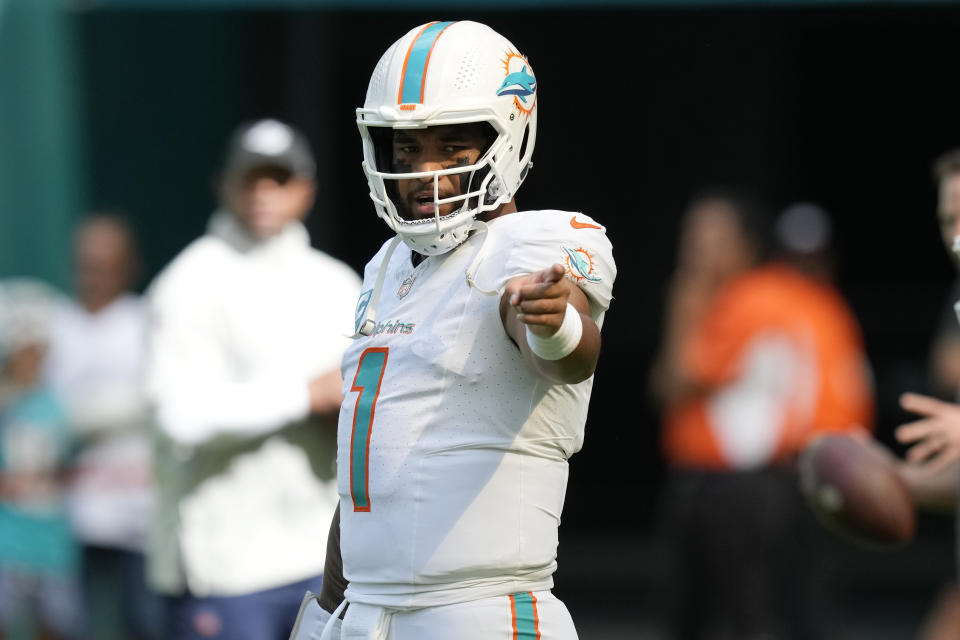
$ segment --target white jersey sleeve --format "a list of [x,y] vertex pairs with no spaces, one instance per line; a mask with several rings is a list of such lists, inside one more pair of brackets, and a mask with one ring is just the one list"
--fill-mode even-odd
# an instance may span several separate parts
[[555,263],[564,266],[566,277],[582,289],[590,302],[592,317],[598,321],[602,320],[603,314],[609,307],[612,297],[612,286],[616,276],[616,268],[613,258],[611,244],[602,225],[582,213],[547,210],[526,212],[514,219],[508,216],[495,224],[505,223],[511,225],[510,236],[513,241],[502,272],[506,278],[541,270]]

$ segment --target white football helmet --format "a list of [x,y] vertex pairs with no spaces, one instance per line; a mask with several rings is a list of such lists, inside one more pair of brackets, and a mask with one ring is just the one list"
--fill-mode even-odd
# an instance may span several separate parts
[[[364,158],[363,167],[378,215],[416,252],[435,256],[449,251],[467,239],[477,214],[494,209],[511,199],[528,173],[536,137],[537,109],[537,80],[529,63],[508,40],[485,25],[468,21],[452,22],[432,22],[412,29],[385,52],[372,74],[363,108],[357,109],[357,122],[363,142]],[[392,137],[394,129],[413,129],[476,122],[488,122],[496,137],[475,164],[415,173],[392,173]],[[434,218],[421,220],[404,220],[390,194],[395,192],[396,180],[432,178],[434,187]],[[439,176],[468,173],[467,179],[461,179],[464,193],[440,200],[439,195]],[[460,209],[441,217],[440,205],[460,201]]]

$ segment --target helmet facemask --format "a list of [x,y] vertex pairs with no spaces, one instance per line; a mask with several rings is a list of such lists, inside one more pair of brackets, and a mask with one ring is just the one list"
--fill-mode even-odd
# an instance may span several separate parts
[[[361,127],[366,155],[363,167],[378,215],[416,252],[426,255],[438,255],[449,251],[465,241],[473,227],[473,222],[480,214],[494,209],[509,199],[495,160],[507,145],[489,122],[481,122],[487,142],[475,163],[467,165],[455,165],[432,171],[408,172],[393,171],[393,137],[395,128],[379,126]],[[425,180],[432,180],[434,216],[430,218],[414,219],[403,214],[408,213],[406,203],[401,201],[398,185],[400,180]],[[440,180],[445,176],[459,176],[460,194],[440,198]],[[440,215],[441,206],[451,203],[460,205],[448,214]],[[376,166],[371,166],[371,157]],[[390,167],[390,171],[380,169]]]

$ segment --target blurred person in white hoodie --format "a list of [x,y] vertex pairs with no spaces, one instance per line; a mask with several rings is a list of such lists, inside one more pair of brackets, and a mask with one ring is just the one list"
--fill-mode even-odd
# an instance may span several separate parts
[[361,280],[350,267],[312,248],[302,221],[315,201],[315,162],[304,134],[274,119],[241,125],[229,143],[219,185],[220,209],[212,215],[206,234],[186,247],[151,284],[147,386],[158,437],[156,455],[159,498],[148,560],[150,584],[168,596],[164,638],[171,640],[218,638],[233,640],[287,640],[303,592],[320,586],[327,532],[337,501],[334,464],[337,415],[341,401],[340,357],[353,331],[353,313]]
[[144,551],[153,499],[150,440],[143,384],[143,364],[145,352],[145,304],[133,291],[138,263],[133,231],[121,216],[105,213],[90,215],[78,225],[74,237],[76,300],[62,306],[54,321],[46,374],[51,387],[66,408],[70,425],[79,447],[69,487],[68,505],[71,524],[83,548],[83,579],[88,637],[100,640],[149,640],[158,638],[162,602],[159,596],[147,588],[144,573]]

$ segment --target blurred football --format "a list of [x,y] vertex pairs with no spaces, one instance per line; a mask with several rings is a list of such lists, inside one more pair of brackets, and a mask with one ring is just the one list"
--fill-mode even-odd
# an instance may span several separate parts
[[812,510],[826,527],[843,536],[871,546],[891,546],[906,543],[914,534],[916,526],[915,508],[909,490],[895,470],[893,462],[878,447],[850,436],[840,434],[823,436],[811,442],[802,452],[799,461],[801,488]]

